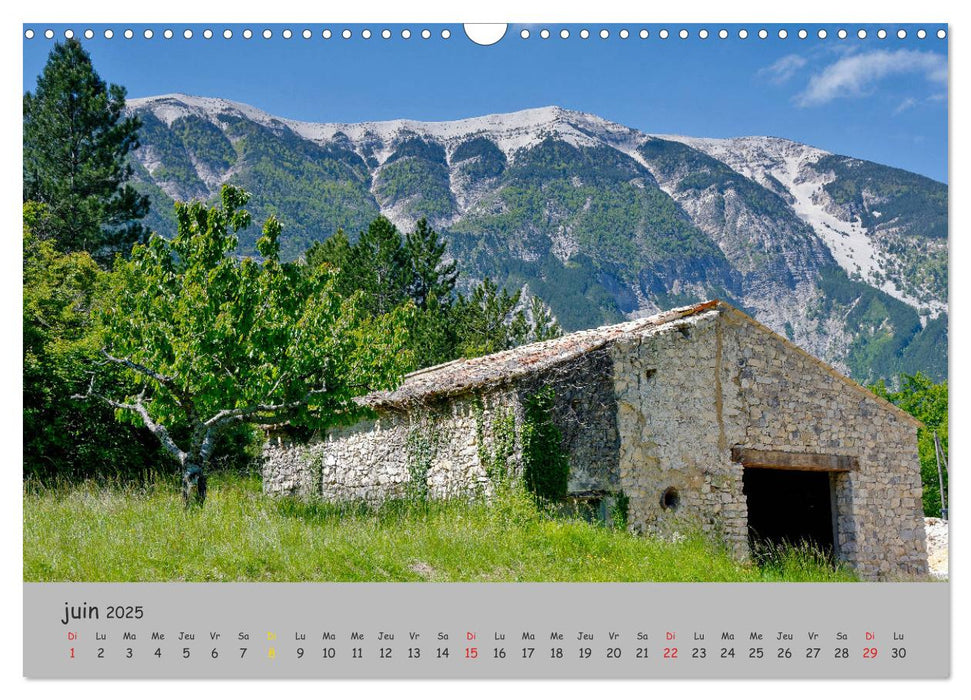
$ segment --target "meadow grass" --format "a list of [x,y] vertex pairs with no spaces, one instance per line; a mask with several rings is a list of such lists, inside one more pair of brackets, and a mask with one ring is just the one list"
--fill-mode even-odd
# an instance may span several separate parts
[[737,562],[728,553],[697,535],[672,542],[643,537],[576,519],[556,517],[538,507],[520,489],[509,487],[491,502],[392,502],[377,508],[262,496],[258,477],[214,475],[205,508],[183,508],[174,478],[137,487],[88,483],[45,488],[31,483],[24,487],[24,581],[569,581],[855,581],[851,572],[831,566],[811,552],[793,549],[761,566]]

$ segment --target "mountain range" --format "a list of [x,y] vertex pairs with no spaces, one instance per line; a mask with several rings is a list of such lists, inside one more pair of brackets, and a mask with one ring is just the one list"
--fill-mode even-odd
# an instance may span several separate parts
[[[224,182],[239,185],[251,193],[250,207],[257,221],[273,213],[285,222],[283,253],[291,259],[342,227],[353,238],[380,214],[405,231],[423,216],[445,236],[467,286],[486,276],[510,288],[524,288],[545,300],[566,330],[585,328],[714,297],[729,301],[813,354],[863,382],[921,371],[938,380],[947,377],[947,185],[919,175],[776,137],[708,138],[650,134],[585,113],[550,107],[445,122],[391,121],[348,124],[300,122],[276,117],[249,106],[217,98],[167,95],[129,100],[127,109],[141,118],[140,147],[133,153],[138,188],[152,197],[149,225],[163,236],[174,234],[173,200],[212,199]],[[253,253],[257,227],[240,237],[241,253]]]

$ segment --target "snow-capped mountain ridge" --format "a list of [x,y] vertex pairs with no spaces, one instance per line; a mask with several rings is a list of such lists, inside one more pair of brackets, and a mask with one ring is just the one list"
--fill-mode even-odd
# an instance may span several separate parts
[[[356,123],[316,123],[280,118],[251,106],[217,98],[167,95],[129,100],[128,109],[142,117],[142,147],[135,152],[139,178],[155,199],[153,227],[171,233],[170,199],[211,198],[226,181],[250,190],[255,218],[277,212],[287,225],[286,253],[292,257],[340,227],[354,234],[380,213],[406,231],[422,216],[447,235],[455,256],[466,256],[469,279],[489,275],[508,284],[527,284],[545,298],[561,295],[559,313],[576,327],[644,314],[698,297],[718,296],[734,300],[815,354],[840,365],[860,334],[848,325],[863,306],[850,300],[864,293],[867,308],[878,302],[867,289],[880,290],[911,309],[889,326],[877,324],[868,333],[907,333],[908,313],[925,325],[946,311],[946,186],[913,174],[841,156],[784,138],[756,136],[720,139],[646,133],[593,115],[552,106],[438,122],[403,119]],[[886,310],[867,313],[868,324]]]

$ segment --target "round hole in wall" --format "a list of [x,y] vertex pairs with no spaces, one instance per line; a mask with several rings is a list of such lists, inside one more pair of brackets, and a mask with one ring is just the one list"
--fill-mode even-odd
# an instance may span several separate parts
[[673,487],[668,487],[663,493],[661,497],[661,505],[663,509],[670,510],[677,510],[680,504],[680,497],[677,489]]

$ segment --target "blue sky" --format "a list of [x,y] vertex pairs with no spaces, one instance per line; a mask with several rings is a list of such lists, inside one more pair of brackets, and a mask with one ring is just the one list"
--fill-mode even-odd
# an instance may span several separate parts
[[[411,39],[399,36],[405,25],[391,25],[393,37],[385,41],[379,34],[384,25],[332,25],[333,38],[322,39],[323,25],[51,25],[60,39],[65,29],[94,31],[94,39],[82,40],[103,78],[124,85],[132,97],[177,92],[239,100],[280,116],[311,121],[359,121],[401,118],[445,120],[554,104],[595,114],[647,132],[716,137],[764,134],[785,137],[836,152],[908,169],[947,182],[947,41],[936,38],[939,25],[922,25],[928,36],[919,40],[916,25],[846,25],[850,36],[838,39],[838,25],[711,25],[707,40],[696,36],[703,25],[688,25],[689,39],[660,38],[661,25],[630,25],[630,38],[619,39],[620,26],[609,26],[610,38],[602,41],[596,24],[586,40],[578,36],[584,25],[550,25],[550,39],[539,36],[545,25],[512,25],[498,45],[478,47],[466,38],[460,25],[432,25],[432,39],[419,38],[420,26],[411,26]],[[53,42],[40,35],[24,42],[24,90],[32,89]],[[135,29],[134,39],[121,37],[126,26]],[[201,38],[207,26],[217,31],[212,39]],[[241,37],[246,26],[255,30],[251,40]],[[716,37],[722,26],[730,31],[727,40]],[[290,40],[280,36],[286,26],[295,32]],[[448,41],[438,36],[445,26],[452,32]],[[339,37],[344,27],[352,29],[352,39]],[[806,40],[796,36],[802,26],[810,30]],[[311,40],[300,37],[305,26],[313,31]],[[274,32],[270,40],[259,34],[267,26]],[[114,30],[114,39],[102,38],[107,26]],[[181,37],[187,26],[195,33],[191,40]],[[164,39],[161,32],[171,26],[174,38]],[[226,27],[234,31],[232,40],[221,37]],[[152,40],[142,37],[146,27],[155,31]],[[766,40],[756,36],[762,26],[769,31]],[[743,26],[750,32],[746,40],[737,37]],[[865,40],[855,35],[860,27],[868,31]],[[361,38],[363,28],[371,29],[371,39]],[[566,40],[558,35],[563,27],[571,33]],[[828,33],[824,40],[815,35],[821,27]],[[888,31],[885,39],[877,38],[879,28]],[[647,40],[639,37],[641,28],[650,32]],[[908,37],[896,37],[902,27]]]

